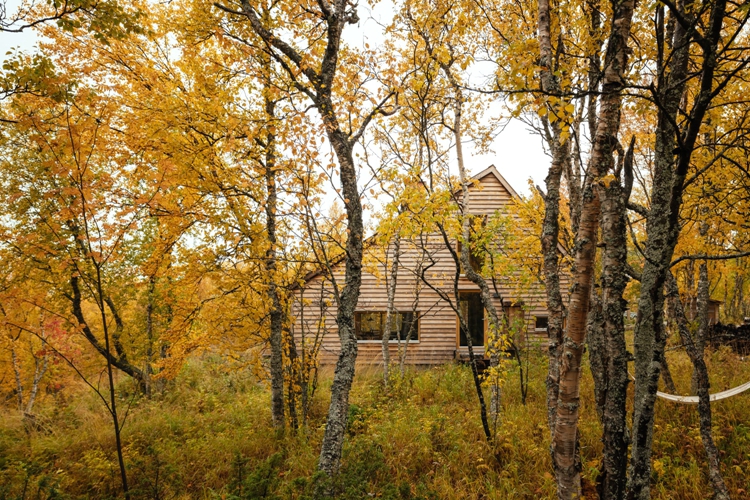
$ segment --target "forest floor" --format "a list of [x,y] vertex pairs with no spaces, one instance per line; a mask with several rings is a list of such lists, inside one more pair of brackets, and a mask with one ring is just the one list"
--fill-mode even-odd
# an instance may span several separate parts
[[[546,362],[540,351],[531,357],[527,404],[521,402],[517,366],[512,366],[503,390],[503,405],[494,442],[488,445],[482,432],[476,395],[468,366],[450,365],[410,371],[403,377],[396,375],[388,392],[384,390],[380,370],[365,367],[358,372],[351,395],[350,419],[342,469],[336,485],[340,498],[427,499],[477,499],[554,498],[545,403]],[[223,498],[310,499],[312,476],[324,427],[331,371],[323,370],[306,430],[280,435],[271,429],[269,390],[248,371],[233,369],[213,356],[192,360],[162,396],[134,398],[129,383],[121,383],[120,405],[123,409],[132,401],[123,432],[125,458],[133,499]],[[31,430],[9,400],[5,402],[0,421],[0,498],[121,498],[112,423],[98,399],[81,385],[40,399],[35,426]],[[711,499],[703,448],[700,440],[696,407],[657,401],[652,499]],[[750,392],[714,404],[714,437],[720,450],[724,476],[735,499],[750,498]],[[599,465],[601,428],[594,410],[591,375],[585,371],[582,385],[581,450],[586,491],[592,491]],[[750,359],[742,359],[725,349],[708,354],[713,393],[750,380]],[[677,386],[685,395],[690,385],[690,363],[684,355],[670,353],[669,359]]]

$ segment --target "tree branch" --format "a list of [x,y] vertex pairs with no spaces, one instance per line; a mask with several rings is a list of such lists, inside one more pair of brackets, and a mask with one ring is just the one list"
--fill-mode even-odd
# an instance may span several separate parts
[[750,256],[750,251],[745,251],[732,254],[716,255],[702,254],[688,255],[684,255],[674,260],[670,265],[671,268],[683,261],[690,260],[727,260],[735,258],[739,258],[747,256]]

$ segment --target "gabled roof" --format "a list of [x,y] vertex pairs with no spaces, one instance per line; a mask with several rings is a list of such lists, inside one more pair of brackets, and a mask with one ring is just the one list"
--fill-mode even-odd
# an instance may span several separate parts
[[518,194],[512,187],[508,182],[500,173],[494,165],[490,165],[490,166],[473,176],[471,178],[480,181],[485,177],[489,175],[494,175],[497,179],[510,194],[517,199],[521,197]]
[[[494,175],[504,188],[510,193],[513,198],[520,199],[518,194],[501,174],[494,165],[490,166],[471,177],[472,180],[480,181],[489,175]],[[308,273],[302,279],[302,283],[308,283],[313,279],[324,274],[326,270],[323,266]],[[330,266],[331,268],[335,267],[345,260],[346,252],[343,252],[331,261]],[[363,241],[363,250],[373,243],[377,232]],[[297,290],[302,286],[298,281],[290,286],[290,290]],[[563,253],[566,253],[558,242],[558,246]]]
[[[520,197],[516,191],[512,187],[508,182],[500,173],[494,165],[490,165],[490,166],[473,176],[472,179],[481,180],[489,175],[494,175],[503,186],[511,195],[514,199],[520,199]],[[567,257],[568,253],[558,240],[558,251]]]

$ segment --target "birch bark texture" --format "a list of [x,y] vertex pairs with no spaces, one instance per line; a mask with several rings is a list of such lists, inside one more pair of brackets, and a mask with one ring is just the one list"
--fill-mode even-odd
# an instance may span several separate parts
[[266,252],[265,266],[269,281],[268,285],[267,294],[271,303],[270,318],[270,337],[271,357],[270,361],[271,383],[271,404],[273,425],[277,428],[283,429],[285,425],[284,408],[284,391],[283,346],[282,339],[284,315],[279,289],[278,278],[276,222],[277,207],[276,160],[275,135],[272,131],[275,117],[275,102],[270,96],[270,81],[264,91],[264,100],[267,123],[264,145],[265,155],[263,164],[267,198],[265,206],[266,226],[266,235],[268,239],[268,248]]
[[[482,303],[489,317],[489,332],[499,332],[498,314],[491,297],[489,287],[484,277],[472,268],[470,256],[471,220],[468,210],[470,199],[469,185],[470,181],[465,168],[463,149],[463,113],[466,100],[463,87],[453,70],[456,59],[452,57],[444,58],[436,54],[438,47],[451,47],[451,43],[444,40],[434,40],[430,33],[417,23],[411,10],[407,8],[407,17],[414,27],[417,34],[424,43],[428,55],[439,67],[445,78],[451,93],[447,104],[453,113],[452,125],[444,119],[443,124],[453,136],[461,190],[461,250],[456,252],[443,223],[436,223],[441,235],[456,265],[453,283],[453,305],[459,320],[460,329],[465,333],[474,383],[480,405],[480,414],[486,439],[490,442],[492,435],[487,416],[487,410],[471,337],[469,332],[467,320],[461,310],[461,299],[458,286],[462,272],[467,279],[478,286]],[[492,391],[493,400],[491,406],[498,408],[499,391]],[[424,278],[424,269],[422,275],[424,284],[434,289]],[[447,301],[451,303],[448,297],[441,294]]]
[[601,216],[601,231],[604,248],[602,259],[601,316],[603,323],[603,372],[604,378],[602,404],[603,447],[602,470],[597,480],[597,489],[601,499],[619,499],[624,497],[627,479],[627,454],[629,441],[626,410],[627,390],[629,381],[628,366],[629,355],[626,347],[624,317],[627,310],[627,303],[622,296],[628,281],[627,268],[627,216],[626,207],[633,182],[633,161],[635,141],[634,136],[623,159],[615,172],[615,178],[601,184],[602,211]]
[[[592,283],[601,208],[600,191],[604,176],[614,167],[614,152],[618,143],[624,76],[627,66],[628,43],[635,3],[631,0],[613,3],[612,30],[608,39],[602,75],[602,91],[587,178],[583,192],[580,220],[575,249],[573,283],[568,312],[568,325],[564,335],[560,357],[559,378],[559,389],[552,444],[553,462],[557,481],[559,498],[564,499],[581,497],[580,473],[576,459],[580,394],[581,359],[584,344]],[[539,2],[549,13],[549,6]]]
[[[382,343],[383,369],[383,379],[385,388],[389,388],[390,356],[389,347],[391,331],[391,324],[393,319],[395,295],[397,286],[399,262],[400,258],[400,247],[401,241],[400,234],[396,233],[393,237],[393,253],[389,275],[387,281],[387,306],[385,322],[383,326]],[[400,343],[400,331],[397,335]]]
[[[441,62],[441,67],[453,88],[454,94],[454,120],[453,131],[455,139],[457,162],[462,193],[462,209],[463,213],[461,233],[462,245],[459,257],[465,276],[479,288],[481,300],[488,316],[490,337],[497,338],[500,334],[500,324],[498,312],[494,305],[489,287],[483,276],[473,269],[470,256],[471,248],[470,242],[471,236],[471,218],[468,212],[470,201],[469,179],[465,168],[462,143],[462,116],[463,96],[461,88],[448,66]],[[499,407],[500,390],[492,390],[490,404],[493,422],[496,419]],[[471,342],[471,336],[467,330],[466,334],[467,342]],[[487,427],[485,423],[485,430],[489,441],[492,432],[487,432]],[[481,394],[482,390],[479,386],[477,390]],[[483,423],[486,418],[483,414]],[[492,361],[497,362],[496,358]]]
[[[560,286],[558,245],[559,241],[560,195],[560,188],[563,166],[570,154],[570,142],[562,140],[560,122],[558,121],[551,126],[553,135],[551,145],[552,161],[546,180],[545,211],[542,236],[542,248],[544,256],[544,269],[545,285],[549,315],[548,320],[548,333],[549,339],[548,350],[549,368],[546,382],[547,393],[548,423],[551,435],[554,436],[559,390],[559,361],[563,337],[563,325],[564,309]],[[561,91],[558,79],[554,76],[552,59],[550,8],[549,0],[538,0],[538,36],[540,48],[540,75],[542,91],[551,95],[560,95]]]

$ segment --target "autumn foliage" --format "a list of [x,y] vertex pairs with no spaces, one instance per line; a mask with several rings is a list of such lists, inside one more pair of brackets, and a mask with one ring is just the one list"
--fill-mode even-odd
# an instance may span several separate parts
[[[666,498],[743,497],[748,495],[746,409],[736,400],[711,406],[709,394],[750,378],[745,359],[710,339],[710,324],[740,325],[750,318],[749,6],[725,0],[665,2],[403,0],[391,6],[382,22],[374,19],[384,5],[332,0],[118,2],[114,0],[27,1],[16,10],[1,4],[0,35],[36,30],[38,46],[6,53],[0,75],[0,383],[4,418],[0,434],[0,498],[38,496],[284,498],[471,498]],[[408,343],[388,360],[390,330],[383,332],[384,377],[360,374],[355,316],[364,272],[375,276],[390,290],[386,324],[393,322],[396,283],[409,277],[415,301],[429,284],[427,243],[435,241],[448,250],[456,268],[441,296],[466,334],[458,282],[466,277],[481,294],[488,324],[487,371],[480,370],[469,339],[471,374],[457,365],[410,371]],[[550,158],[547,180],[538,179],[505,210],[482,218],[468,213],[473,170],[472,152],[486,153],[511,119],[537,134]],[[522,320],[492,305],[497,282],[522,293],[546,292],[548,346],[525,341],[526,304],[517,301]],[[657,390],[688,391],[701,397],[699,408],[671,408],[657,400]],[[337,332],[336,370],[318,365],[322,335]],[[330,296],[304,296],[306,275],[328,279]],[[400,262],[406,251],[422,257]]]

